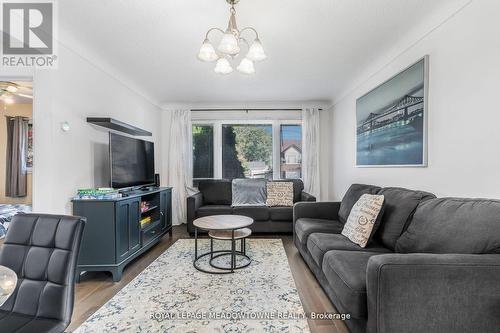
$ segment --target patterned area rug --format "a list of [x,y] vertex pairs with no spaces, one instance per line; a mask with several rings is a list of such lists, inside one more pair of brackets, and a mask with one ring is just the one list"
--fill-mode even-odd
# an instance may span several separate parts
[[[247,253],[253,261],[249,266],[237,271],[233,274],[215,275],[199,272],[193,267],[194,239],[182,239],[175,243],[156,260],[77,329],[75,333],[114,332],[249,332],[309,332],[308,325],[290,269],[282,241],[278,239],[247,239]],[[209,249],[208,240],[199,240],[199,249],[204,252]],[[230,242],[216,241],[216,247],[229,246]],[[209,268],[208,262],[201,262],[202,268]]]

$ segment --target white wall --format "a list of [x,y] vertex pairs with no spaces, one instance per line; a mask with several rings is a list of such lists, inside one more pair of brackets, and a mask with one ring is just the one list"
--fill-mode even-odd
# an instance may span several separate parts
[[[330,148],[333,177],[330,181],[330,199],[340,199],[350,184],[355,182],[376,184],[383,186],[400,186],[431,191],[440,196],[455,196],[500,198],[500,107],[498,101],[500,86],[500,26],[498,16],[500,9],[500,1],[483,0],[472,2],[424,37],[410,41],[411,47],[399,51],[399,55],[386,66],[373,67],[357,87],[334,105],[330,136],[332,144]],[[430,70],[428,128],[429,132],[428,159],[428,168],[355,168],[355,139],[356,133],[355,104],[357,98],[427,54],[430,54]]]
[[[59,65],[57,69],[41,70],[34,73],[34,136],[33,207],[35,212],[63,213],[70,214],[72,209],[70,200],[78,188],[101,186],[108,186],[109,171],[107,163],[108,149],[108,132],[85,122],[87,116],[109,116],[152,132],[156,146],[156,165],[157,171],[161,169],[160,124],[160,108],[98,66],[60,44],[58,57]],[[60,128],[60,124],[66,120],[71,126],[70,132],[63,132]],[[12,76],[16,74],[16,70],[0,71],[0,76]]]

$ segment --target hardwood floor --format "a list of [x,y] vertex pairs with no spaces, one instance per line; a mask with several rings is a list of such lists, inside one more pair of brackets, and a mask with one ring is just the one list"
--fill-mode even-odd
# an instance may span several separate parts
[[[75,302],[72,321],[68,329],[69,333],[75,329],[126,285],[176,241],[182,238],[190,238],[185,225],[174,227],[172,239],[167,235],[155,246],[149,251],[128,265],[123,272],[123,277],[120,282],[114,283],[110,274],[101,272],[90,272],[82,275],[80,283],[76,285]],[[326,312],[333,313],[337,312],[294,246],[291,235],[257,235],[258,238],[278,238],[282,239],[289,263],[305,312]],[[344,323],[340,321],[324,320],[308,320],[309,326],[312,333],[349,333]]]

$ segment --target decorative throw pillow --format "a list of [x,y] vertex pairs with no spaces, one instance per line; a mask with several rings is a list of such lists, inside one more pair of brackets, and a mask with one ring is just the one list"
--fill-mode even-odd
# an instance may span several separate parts
[[382,195],[377,195],[363,194],[351,209],[351,211],[342,231],[342,234],[348,238],[353,242],[359,245],[363,248],[367,245],[379,224],[383,212],[384,196]]
[[267,206],[293,206],[293,195],[294,197],[293,188],[293,182],[267,182]]
[[232,207],[241,206],[266,206],[266,187],[267,179],[233,179],[232,184]]

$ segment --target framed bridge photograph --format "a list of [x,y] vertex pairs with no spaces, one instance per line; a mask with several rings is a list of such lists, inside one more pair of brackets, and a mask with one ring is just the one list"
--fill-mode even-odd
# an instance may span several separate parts
[[427,167],[427,110],[428,88],[428,67],[429,57],[425,56],[416,63],[405,69],[356,100],[357,146],[356,167]]

